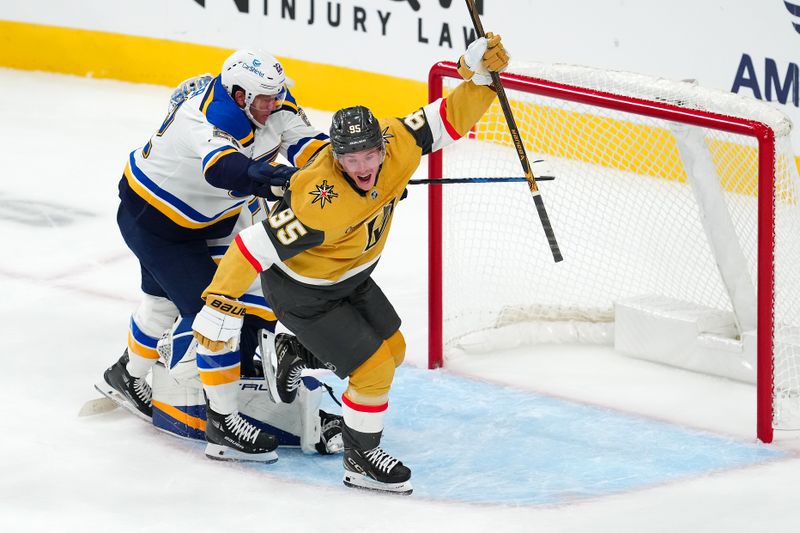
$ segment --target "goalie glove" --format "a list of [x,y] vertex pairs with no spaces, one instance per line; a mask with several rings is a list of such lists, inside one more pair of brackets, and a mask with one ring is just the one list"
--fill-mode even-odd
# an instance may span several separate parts
[[240,302],[217,295],[208,295],[204,306],[196,316],[192,324],[194,338],[203,346],[213,352],[218,352],[226,348],[232,351],[238,346],[239,335],[241,330],[245,313],[245,308]]
[[458,67],[459,74],[466,80],[471,80],[478,85],[488,85],[492,84],[491,72],[501,72],[507,68],[509,60],[509,56],[502,43],[499,35],[488,32],[486,37],[482,37],[472,42],[463,55],[459,58]]

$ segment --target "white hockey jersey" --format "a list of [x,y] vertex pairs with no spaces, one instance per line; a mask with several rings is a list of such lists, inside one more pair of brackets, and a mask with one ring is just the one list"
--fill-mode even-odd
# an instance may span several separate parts
[[131,153],[119,187],[122,206],[150,231],[170,240],[213,239],[229,236],[241,211],[252,197],[250,191],[252,185],[247,175],[247,166],[255,159],[272,161],[281,153],[292,165],[301,166],[317,151],[327,144],[327,136],[312,127],[290,93],[281,108],[273,112],[264,128],[255,128],[225,90],[219,76],[199,84],[172,108],[159,129],[145,146]]

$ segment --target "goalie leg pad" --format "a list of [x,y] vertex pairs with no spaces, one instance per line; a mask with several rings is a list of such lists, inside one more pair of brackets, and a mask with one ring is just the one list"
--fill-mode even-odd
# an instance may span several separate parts
[[178,381],[173,378],[165,366],[159,362],[153,369],[153,397],[152,401],[153,423],[156,428],[181,438],[205,441],[206,415],[205,397],[199,379]]
[[302,380],[298,393],[298,399],[290,404],[273,402],[266,392],[267,386],[263,379],[242,379],[239,399],[240,413],[260,428],[277,437],[281,446],[299,446],[304,453],[317,453],[316,446],[321,440],[321,424],[319,411],[322,395],[322,388],[318,380],[312,377],[307,377]]
[[[239,413],[255,426],[278,439],[280,446],[299,446],[304,453],[318,453],[323,454],[338,453],[342,450],[340,417],[319,411],[323,390],[319,381],[312,377],[304,377],[298,393],[298,400],[290,404],[275,404],[268,396],[264,380],[260,378],[242,378],[239,382],[238,399]],[[153,368],[153,423],[156,428],[181,438],[205,441],[206,405],[202,386],[198,380],[176,381],[163,364],[159,363]]]

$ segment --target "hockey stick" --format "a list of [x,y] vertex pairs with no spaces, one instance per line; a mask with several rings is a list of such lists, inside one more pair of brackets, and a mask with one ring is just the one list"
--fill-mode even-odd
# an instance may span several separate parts
[[[556,240],[549,217],[546,210],[534,176],[531,170],[527,155],[506,94],[498,72],[490,72],[494,87],[512,138],[532,196],[555,262],[561,262],[563,258]],[[476,32],[478,37],[485,37],[485,32],[475,5],[474,0],[465,0]]]
[[[413,179],[408,182],[411,185],[445,184],[468,183],[493,183],[516,182],[527,182],[529,178],[523,177],[466,177],[464,178],[451,178],[429,179]],[[556,178],[553,176],[537,176],[535,181],[550,181]]]

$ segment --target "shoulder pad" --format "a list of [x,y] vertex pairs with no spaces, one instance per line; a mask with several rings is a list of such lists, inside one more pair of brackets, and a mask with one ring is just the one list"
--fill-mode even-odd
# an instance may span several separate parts
[[254,138],[253,127],[246,115],[236,104],[222,85],[220,76],[217,76],[201,101],[200,108],[208,121],[217,128],[231,135],[243,146],[248,146],[252,143]]

